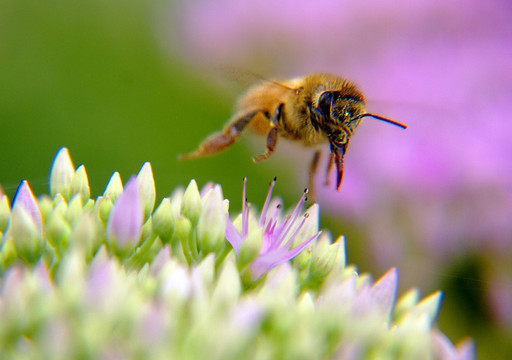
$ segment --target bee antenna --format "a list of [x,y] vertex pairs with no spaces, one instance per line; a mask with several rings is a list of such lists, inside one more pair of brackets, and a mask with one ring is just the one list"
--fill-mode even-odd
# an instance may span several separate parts
[[365,113],[357,117],[360,119],[364,117],[371,117],[378,120],[394,125],[403,129],[407,129],[407,125],[404,124],[382,116],[370,113]]

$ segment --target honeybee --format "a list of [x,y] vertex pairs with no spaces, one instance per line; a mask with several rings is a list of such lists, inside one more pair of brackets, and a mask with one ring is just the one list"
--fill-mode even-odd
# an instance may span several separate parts
[[[366,104],[364,96],[355,84],[341,77],[322,73],[316,73],[285,81],[263,80],[250,88],[237,102],[234,113],[222,130],[211,135],[204,140],[196,151],[181,155],[179,159],[190,159],[217,153],[226,149],[239,139],[244,130],[266,136],[266,148],[265,152],[253,158],[254,162],[265,160],[274,152],[279,136],[298,142],[306,146],[329,143],[330,147],[330,159],[327,171],[327,181],[335,163],[337,170],[337,191],[341,186],[344,168],[344,157],[353,133],[364,117],[369,117],[389,123],[405,129],[406,125],[381,116],[366,112]],[[312,187],[313,178],[318,166],[320,150],[316,150],[311,163],[309,173],[309,182]]]

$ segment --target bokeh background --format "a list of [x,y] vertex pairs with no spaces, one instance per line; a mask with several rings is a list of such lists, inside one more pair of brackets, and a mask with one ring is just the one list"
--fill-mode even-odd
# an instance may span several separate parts
[[[306,184],[311,151],[282,141],[269,161],[255,165],[250,158],[263,150],[264,140],[248,137],[217,157],[178,163],[177,154],[193,150],[206,135],[222,127],[247,79],[234,79],[225,67],[255,72],[266,77],[284,78],[322,71],[343,75],[357,83],[367,96],[369,110],[408,124],[406,131],[367,118],[357,131],[346,157],[344,182],[340,192],[319,185],[316,191],[322,214],[322,227],[347,236],[348,261],[378,276],[394,265],[400,269],[402,290],[418,285],[425,295],[437,289],[446,292],[439,325],[454,341],[467,334],[476,340],[479,358],[512,358],[512,101],[512,3],[507,0],[482,1],[472,0],[363,1],[335,0],[304,1],[168,0],[139,1],[99,0],[75,1],[0,0],[0,183],[11,199],[20,179],[28,179],[36,194],[48,191],[48,171],[58,147],[67,146],[76,165],[85,164],[94,197],[102,193],[113,170],[119,171],[124,181],[137,172],[145,160],[152,163],[159,198],[167,195],[173,188],[195,178],[201,186],[209,181],[220,183],[233,208],[240,208],[242,177],[249,177],[249,201],[261,204],[269,181],[278,176],[277,191],[288,205],[297,200]],[[326,172],[320,171],[316,183],[323,184]]]

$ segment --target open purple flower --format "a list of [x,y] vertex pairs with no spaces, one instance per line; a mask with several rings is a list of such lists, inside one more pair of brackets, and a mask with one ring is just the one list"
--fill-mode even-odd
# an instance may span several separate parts
[[[266,199],[257,225],[257,229],[251,231],[262,231],[261,247],[255,259],[251,262],[249,266],[252,279],[255,280],[271,269],[295,257],[320,235],[320,231],[308,238],[300,231],[309,217],[308,212],[301,216],[302,209],[306,199],[307,192],[306,190],[292,212],[284,221],[280,222],[280,205],[276,206],[272,214],[269,213],[269,207],[272,194],[276,179],[274,178],[270,185],[269,191]],[[249,209],[246,199],[246,180],[244,177],[243,194],[243,208],[241,216],[241,230],[239,232],[227,214],[226,237],[234,249],[238,257],[245,242],[251,234],[249,230],[250,218]],[[294,242],[299,245],[291,247]]]

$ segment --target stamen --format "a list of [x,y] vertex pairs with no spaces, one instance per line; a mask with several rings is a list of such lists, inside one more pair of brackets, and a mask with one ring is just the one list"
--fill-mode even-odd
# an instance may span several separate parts
[[272,194],[277,179],[275,176],[273,180],[270,184],[268,193],[262,210],[259,222],[259,227],[263,227],[266,221],[266,215],[270,201]]

